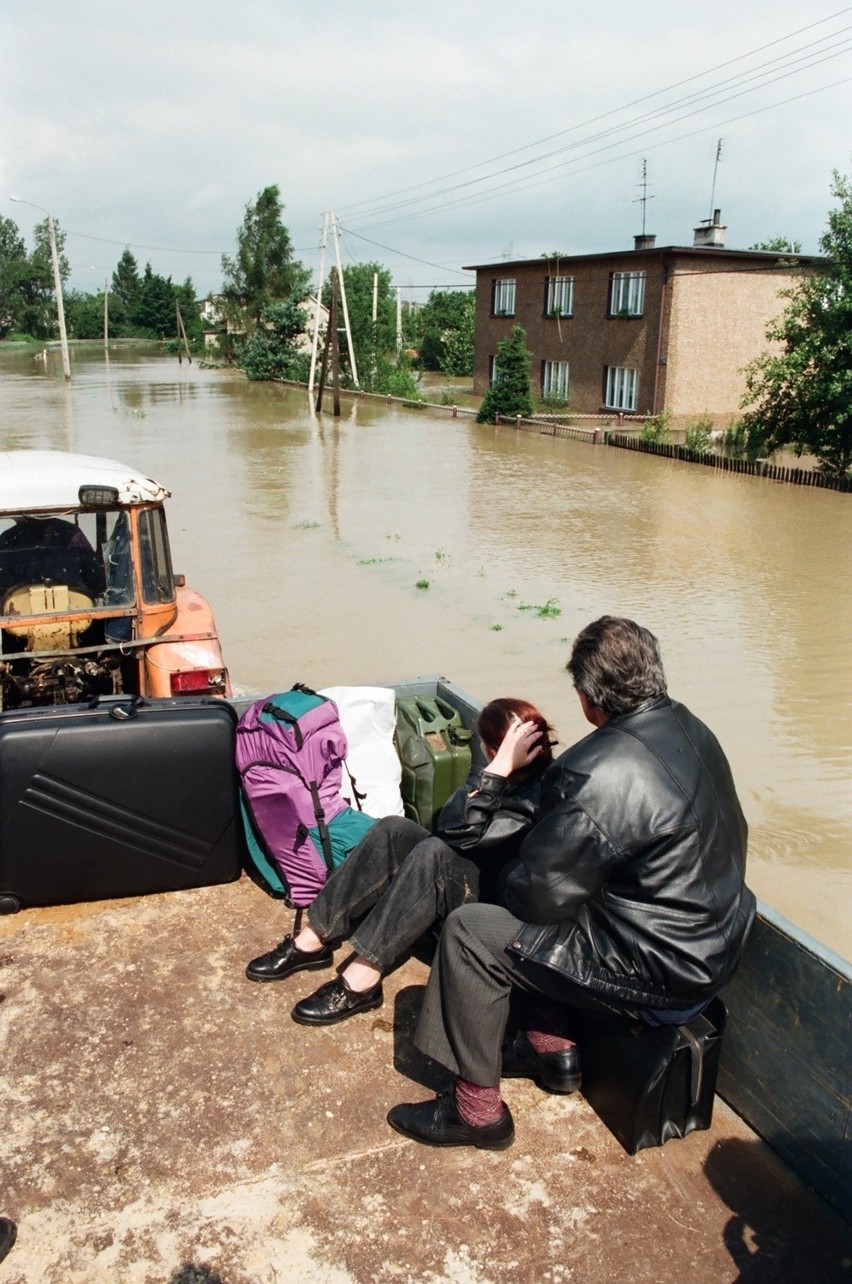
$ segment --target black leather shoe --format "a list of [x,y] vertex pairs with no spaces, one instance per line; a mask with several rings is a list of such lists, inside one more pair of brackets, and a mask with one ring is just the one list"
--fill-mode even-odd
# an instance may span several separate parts
[[504,1048],[502,1054],[502,1077],[526,1077],[535,1079],[545,1088],[553,1092],[567,1094],[577,1091],[581,1085],[581,1071],[579,1050],[575,1044],[561,1051],[545,1053],[536,1053],[523,1032],[519,1032],[511,1044]]
[[358,992],[351,990],[341,975],[322,986],[312,995],[300,1001],[291,1012],[292,1020],[305,1025],[327,1025],[342,1021],[353,1015],[380,1007],[383,1002],[383,991],[381,981],[366,991]]
[[273,950],[250,961],[245,970],[246,977],[251,980],[261,982],[281,980],[298,971],[321,969],[330,966],[333,962],[333,951],[327,945],[319,951],[308,952],[298,951],[291,936],[287,935]]
[[514,1125],[510,1111],[506,1105],[501,1117],[496,1123],[483,1126],[473,1126],[464,1121],[458,1111],[453,1093],[449,1092],[429,1101],[413,1104],[400,1104],[390,1110],[386,1118],[390,1126],[403,1135],[425,1144],[435,1146],[457,1146],[470,1145],[478,1148],[500,1150],[508,1148],[514,1140]]
[[16,1225],[11,1219],[4,1217],[0,1217],[0,1262],[4,1259],[10,1251],[16,1241],[17,1231]]

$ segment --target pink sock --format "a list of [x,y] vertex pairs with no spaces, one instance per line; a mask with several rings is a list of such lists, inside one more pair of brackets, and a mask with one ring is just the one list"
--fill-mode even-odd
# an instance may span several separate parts
[[480,1127],[496,1123],[503,1115],[504,1107],[499,1086],[491,1087],[477,1085],[460,1077],[456,1082],[454,1093],[456,1106],[462,1119],[471,1126]]
[[574,1046],[573,1041],[565,1037],[535,1030],[528,1030],[524,1033],[534,1051],[540,1054],[562,1051]]
[[565,1032],[570,1015],[562,1005],[542,999],[530,1003],[525,1034],[535,1052],[541,1054],[566,1050],[574,1044]]

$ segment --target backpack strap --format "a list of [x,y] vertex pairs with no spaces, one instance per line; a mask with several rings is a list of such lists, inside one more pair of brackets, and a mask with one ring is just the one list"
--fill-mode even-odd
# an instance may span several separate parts
[[[303,736],[299,724],[299,718],[269,701],[263,707],[263,713],[270,715],[278,721],[283,722],[292,728],[296,741],[297,751],[301,751],[303,744]],[[295,683],[291,689],[305,695],[316,696],[323,701],[324,697],[320,697],[316,691],[301,683]]]
[[303,746],[303,738],[301,730],[299,726],[299,719],[292,714],[276,706],[272,702],[268,702],[263,708],[263,712],[270,715],[278,721],[285,723],[292,728],[296,740],[297,750],[301,750]]
[[367,793],[358,791],[356,781],[348,766],[348,762],[344,758],[343,764],[350,782],[353,796],[358,811],[363,811],[362,803],[367,798]]
[[314,806],[314,813],[323,850],[324,859],[329,871],[333,870],[333,855],[330,837],[325,818],[325,813],[321,803],[318,786],[314,781],[308,782]]

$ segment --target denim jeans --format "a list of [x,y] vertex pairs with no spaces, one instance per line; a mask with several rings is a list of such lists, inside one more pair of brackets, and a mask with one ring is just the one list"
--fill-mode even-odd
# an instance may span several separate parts
[[[479,897],[479,868],[410,819],[394,816],[380,819],[333,873],[306,912],[311,927],[324,942],[347,937],[358,954],[384,973],[437,921],[443,921],[452,910]],[[362,920],[353,934],[349,929],[358,919]]]

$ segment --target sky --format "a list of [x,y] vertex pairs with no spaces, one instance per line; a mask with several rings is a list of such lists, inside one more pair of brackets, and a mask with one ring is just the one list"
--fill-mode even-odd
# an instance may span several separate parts
[[64,231],[73,287],[90,293],[102,288],[124,249],[178,283],[191,276],[200,297],[222,286],[221,255],[233,253],[246,206],[269,184],[278,184],[295,253],[317,276],[325,211],[336,214],[341,262],[381,262],[405,297],[425,301],[430,289],[471,284],[470,264],[631,248],[638,232],[656,233],[658,245],[692,245],[693,229],[719,207],[728,247],[741,249],[778,234],[800,241],[804,253],[817,253],[830,207],[832,172],[852,173],[852,9],[827,0],[783,0],[750,5],[737,0],[684,4],[675,0],[531,0],[504,6],[489,0],[298,0],[2,0],[0,24],[0,215],[13,219],[30,247],[33,227],[48,209]]

